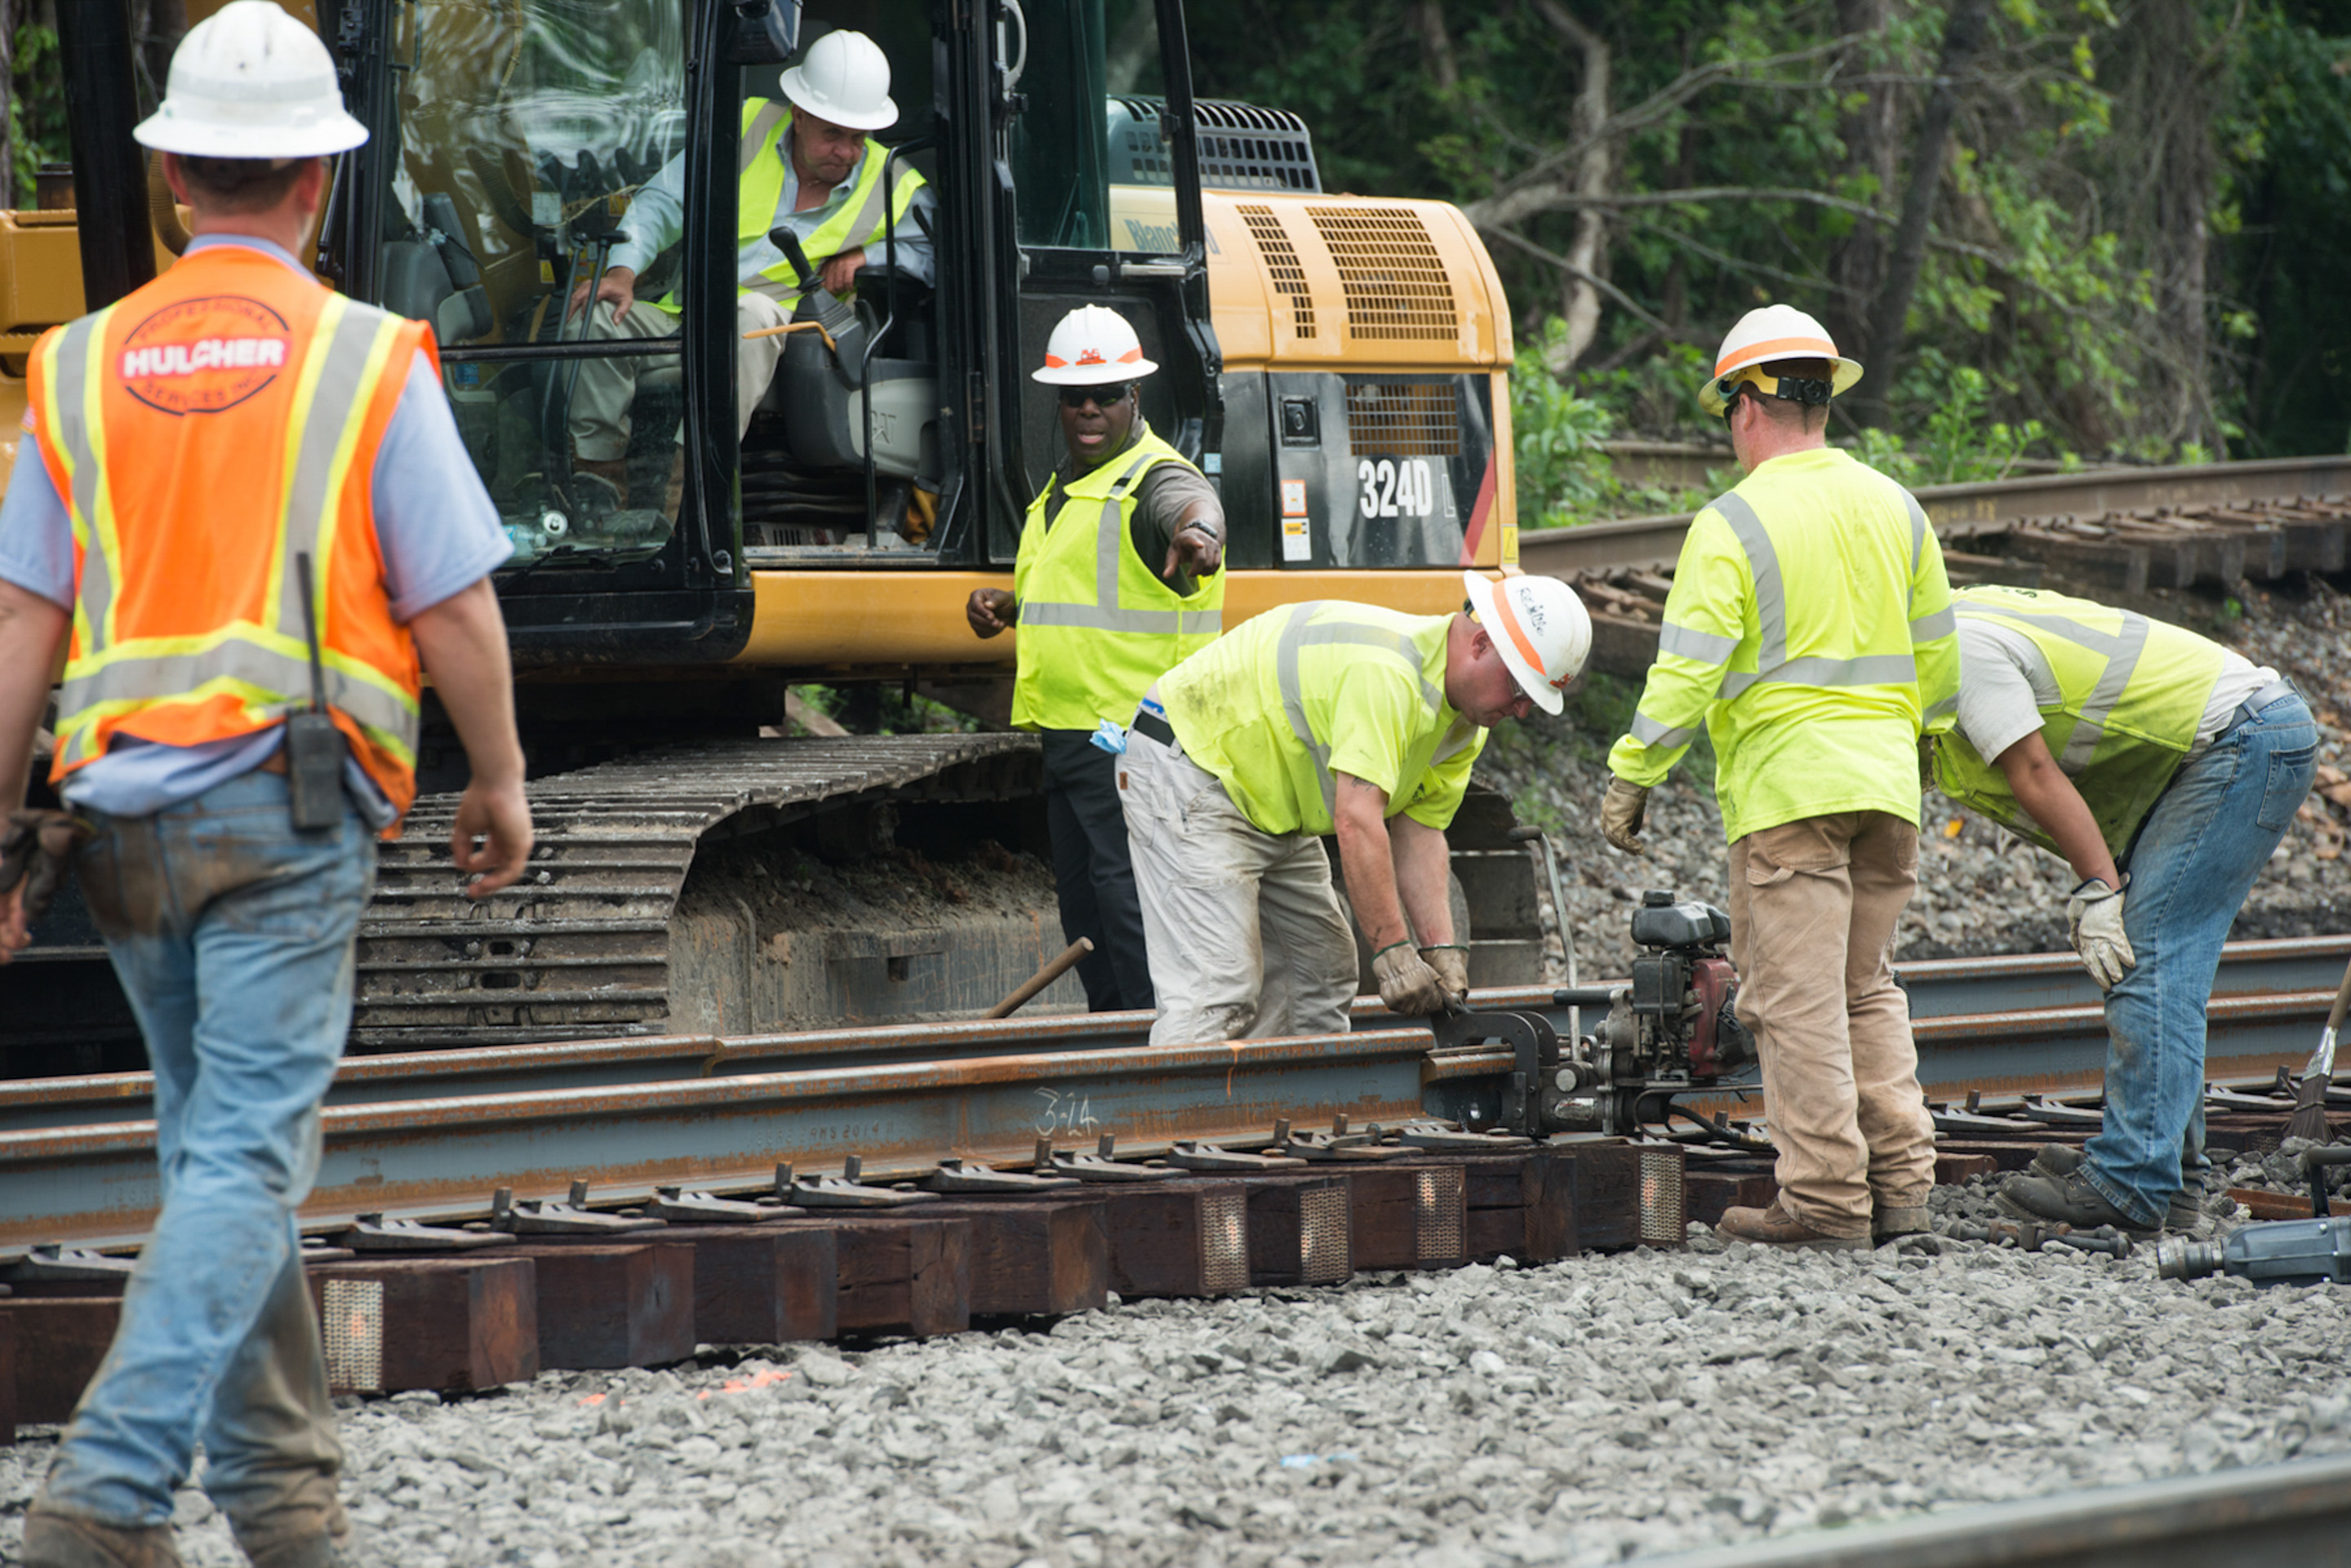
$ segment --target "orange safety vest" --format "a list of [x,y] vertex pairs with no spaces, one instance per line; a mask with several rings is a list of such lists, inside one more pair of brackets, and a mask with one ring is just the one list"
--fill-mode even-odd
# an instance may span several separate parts
[[43,334],[28,361],[27,394],[43,460],[71,516],[77,589],[51,777],[57,781],[103,756],[115,734],[186,747],[263,731],[310,704],[311,674],[296,556],[308,552],[328,705],[357,758],[400,813],[413,800],[421,670],[411,633],[392,617],[374,522],[371,482],[377,454],[419,349],[438,361],[430,327],[345,298],[255,248],[225,245],[198,252],[113,306]]

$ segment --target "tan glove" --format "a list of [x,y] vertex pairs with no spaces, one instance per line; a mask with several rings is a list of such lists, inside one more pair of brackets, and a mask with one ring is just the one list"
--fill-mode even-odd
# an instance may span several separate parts
[[1620,778],[1613,778],[1600,810],[1603,833],[1609,844],[1624,852],[1637,855],[1646,854],[1646,848],[1639,836],[1645,818],[1646,802],[1649,790]]
[[1400,941],[1380,951],[1374,958],[1374,970],[1382,1001],[1394,1013],[1423,1017],[1443,1010],[1444,994],[1437,972],[1426,962],[1409,941]]
[[[2069,934],[2073,946],[2103,993],[2123,979],[2125,971],[2136,967],[2135,954],[2125,929],[2126,890],[2111,887],[2101,879],[2092,878],[2074,887],[2068,899]],[[2123,879],[2126,889],[2129,879],[2126,873]]]
[[8,813],[0,831],[0,895],[5,895],[24,881],[23,918],[27,925],[42,917],[65,876],[76,851],[94,835],[90,823],[67,811],[27,809]]
[[1468,948],[1459,945],[1440,945],[1418,948],[1419,955],[1437,975],[1439,983],[1447,996],[1457,1001],[1466,999],[1468,984]]

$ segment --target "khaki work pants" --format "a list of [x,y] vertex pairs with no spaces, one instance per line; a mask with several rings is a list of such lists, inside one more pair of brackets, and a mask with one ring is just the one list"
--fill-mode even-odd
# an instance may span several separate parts
[[[677,369],[675,355],[653,359],[594,359],[580,361],[569,408],[569,428],[576,457],[591,462],[613,462],[626,457],[632,427],[632,409],[641,372],[650,369]],[[737,296],[737,340],[735,346],[739,440],[766,392],[789,340],[784,335],[744,340],[740,333],[785,324],[789,319],[775,301],[760,294],[744,293]],[[617,316],[610,304],[599,300],[591,310],[583,336],[590,341],[673,337],[679,331],[679,319],[641,299]],[[581,331],[576,319],[567,323],[567,335]]]
[[1359,974],[1353,929],[1336,897],[1327,856],[1315,835],[1272,835],[1257,829],[1234,805],[1220,781],[1181,752],[1134,731],[1118,778],[1157,1007],[1151,1044],[1187,1044],[1346,1031]]
[[1894,980],[1889,957],[1897,920],[1917,883],[1917,829],[1889,812],[1862,811],[1801,820],[1750,833],[1730,845],[1729,894],[1733,956],[1740,978],[1737,1013],[1759,1041],[1765,1113],[1778,1153],[1776,1174],[1783,1209],[1813,1230],[1843,1238],[1867,1235],[1873,1208],[1925,1205],[1933,1173],[1932,1124],[1922,1100],[1906,995]]

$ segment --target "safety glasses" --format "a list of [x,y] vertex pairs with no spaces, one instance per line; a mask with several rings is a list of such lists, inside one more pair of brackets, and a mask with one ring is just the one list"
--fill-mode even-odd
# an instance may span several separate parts
[[1124,402],[1132,391],[1132,384],[1120,383],[1110,385],[1065,385],[1059,390],[1061,405],[1073,409],[1082,408],[1089,403],[1105,409]]

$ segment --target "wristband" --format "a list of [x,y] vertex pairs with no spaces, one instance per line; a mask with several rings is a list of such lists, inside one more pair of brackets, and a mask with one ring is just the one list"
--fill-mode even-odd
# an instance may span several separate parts
[[1385,952],[1394,950],[1398,947],[1413,946],[1412,939],[1408,937],[1388,945],[1377,950],[1374,955],[1374,962],[1380,956],[1384,956]]

